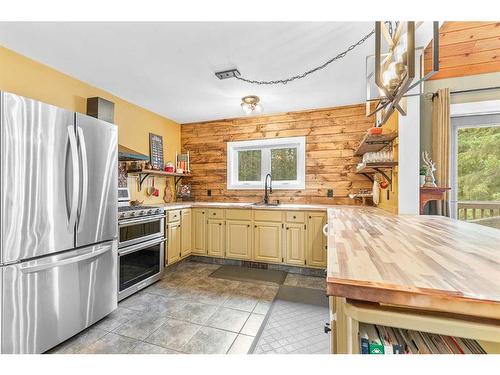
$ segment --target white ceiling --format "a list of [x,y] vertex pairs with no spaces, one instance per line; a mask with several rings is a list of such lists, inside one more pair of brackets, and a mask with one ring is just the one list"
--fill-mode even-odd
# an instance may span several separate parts
[[114,23],[0,23],[0,43],[6,47],[180,123],[228,118],[241,117],[240,98],[251,93],[260,97],[266,114],[359,103],[365,101],[365,57],[373,53],[374,45],[373,37],[340,60],[302,80],[279,86],[257,86],[231,79],[221,81],[213,75],[215,71],[237,67],[244,76],[254,79],[265,80],[283,78],[299,73],[321,64],[367,34],[375,25],[371,22],[259,22],[227,23],[220,22]]

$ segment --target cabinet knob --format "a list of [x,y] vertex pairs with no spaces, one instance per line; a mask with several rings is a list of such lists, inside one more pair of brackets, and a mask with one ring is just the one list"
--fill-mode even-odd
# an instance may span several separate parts
[[330,325],[329,323],[325,323],[324,329],[324,333],[328,334],[331,330]]
[[255,228],[257,228],[257,225],[254,225]]
[[286,230],[289,230],[289,227],[286,227]]
[[216,214],[214,211],[213,215],[215,216]]
[[294,214],[293,219],[296,219],[296,216]]
[[313,217],[310,216],[307,218],[311,219]]
[[219,227],[220,226],[223,224],[219,223]]
[[247,227],[250,227],[250,224],[247,224]]

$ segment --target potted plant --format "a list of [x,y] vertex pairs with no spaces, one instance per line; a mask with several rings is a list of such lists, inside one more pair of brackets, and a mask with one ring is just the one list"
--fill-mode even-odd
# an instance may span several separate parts
[[427,171],[427,167],[425,166],[421,166],[420,169],[420,186],[423,186],[425,182],[425,178]]

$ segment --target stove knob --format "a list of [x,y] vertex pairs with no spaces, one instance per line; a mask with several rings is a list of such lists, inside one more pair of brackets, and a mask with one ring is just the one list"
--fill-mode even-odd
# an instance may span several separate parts
[[124,218],[125,216],[125,214],[123,213],[119,215],[119,218]]
[[143,211],[141,211],[137,213],[139,214],[137,215],[141,216],[145,214],[145,212]]
[[148,214],[150,215],[154,212],[152,210],[148,210],[147,213]]
[[135,216],[135,212],[131,212],[130,215],[131,217]]

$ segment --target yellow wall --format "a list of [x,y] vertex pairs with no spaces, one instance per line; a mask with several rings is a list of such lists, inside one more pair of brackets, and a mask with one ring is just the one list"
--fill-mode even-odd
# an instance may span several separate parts
[[[381,189],[380,194],[380,199],[379,203],[377,207],[395,214],[399,213],[398,212],[398,168],[397,166],[393,168],[392,177],[392,184],[386,189]],[[398,132],[398,113],[396,110],[390,117],[387,122],[383,126],[383,133]],[[397,161],[398,159],[398,138],[395,138],[393,142],[393,150],[394,160]],[[389,199],[387,199],[387,190],[389,190]]]
[[[35,61],[0,46],[0,90],[14,93],[82,113],[86,113],[86,98],[98,96],[111,101],[115,103],[115,122],[118,126],[120,144],[145,154],[149,156],[149,132],[163,136],[165,161],[174,161],[176,151],[180,151],[180,125],[173,121],[133,104]],[[162,202],[165,178],[156,178],[155,185],[162,192],[158,198],[148,198],[143,191],[138,194],[136,185],[129,177],[129,186],[133,199],[144,199],[146,203]]]

